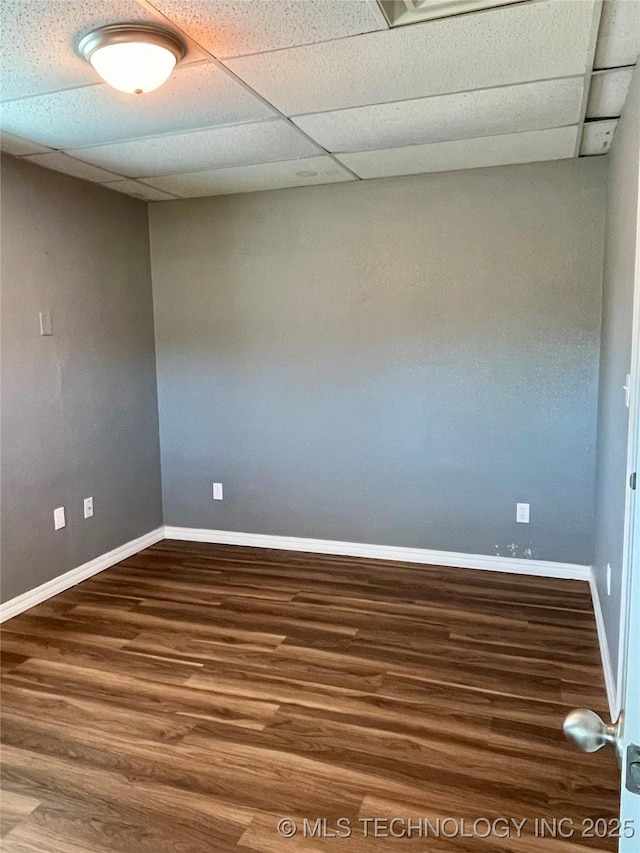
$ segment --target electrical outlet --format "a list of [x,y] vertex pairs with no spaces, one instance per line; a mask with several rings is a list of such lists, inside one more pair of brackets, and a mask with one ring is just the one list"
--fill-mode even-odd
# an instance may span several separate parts
[[94,512],[93,505],[93,497],[89,497],[84,499],[83,503],[84,511],[84,518],[87,519],[93,516]]
[[65,527],[66,523],[65,515],[65,511],[64,507],[59,507],[54,510],[54,529],[58,530]]
[[530,504],[526,503],[517,503],[517,507],[516,520],[519,523],[530,523]]
[[611,565],[607,563],[607,572],[606,579],[607,591],[607,595],[610,596],[611,594]]
[[222,483],[217,483],[213,482],[213,500],[223,500],[223,487]]

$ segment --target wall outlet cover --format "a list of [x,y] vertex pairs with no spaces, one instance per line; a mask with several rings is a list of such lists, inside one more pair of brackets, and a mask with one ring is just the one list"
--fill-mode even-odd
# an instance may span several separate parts
[[87,519],[93,516],[94,512],[93,507],[93,497],[89,497],[84,499],[83,504],[84,514],[84,518]]
[[58,508],[54,509],[54,529],[58,530],[65,527],[66,523],[65,514],[65,510],[63,506]]
[[517,503],[517,507],[516,520],[519,523],[530,523],[530,504],[526,503]]

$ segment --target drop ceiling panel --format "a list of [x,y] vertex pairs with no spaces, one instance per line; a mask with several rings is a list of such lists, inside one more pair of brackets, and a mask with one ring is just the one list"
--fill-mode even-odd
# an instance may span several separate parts
[[508,86],[450,95],[390,103],[297,117],[292,120],[329,151],[343,152],[386,148],[555,127],[579,123],[584,84],[583,78],[568,78],[559,80]]
[[147,201],[155,201],[174,200],[175,196],[133,180],[120,181],[105,183],[106,188],[110,189]]
[[640,50],[640,0],[604,0],[594,63],[596,69],[636,64]]
[[224,169],[204,171],[150,179],[149,183],[165,191],[181,197],[192,197],[239,193],[266,190],[340,182],[355,180],[352,175],[327,155],[313,158]]
[[97,182],[117,181],[121,176],[85,163],[73,158],[59,151],[49,153],[39,154],[23,158],[28,162],[86,180]]
[[311,45],[225,61],[232,70],[279,109],[289,115],[317,112],[551,78],[585,74],[594,6],[592,0],[541,0],[534,3],[513,6],[343,39],[320,45]]
[[574,155],[578,127],[569,127],[534,131],[505,135],[428,144],[338,155],[338,159],[362,178],[372,178],[531,162],[568,158]]
[[[24,97],[94,83],[98,79],[91,67],[77,55],[76,48],[82,36],[97,27],[116,22],[137,22],[158,23],[158,18],[134,0],[26,0],[2,0],[1,10],[3,59],[0,91],[2,100]],[[204,52],[188,44],[189,50],[184,60],[191,61],[207,56]]]
[[220,0],[214,3],[209,0],[152,0],[154,6],[199,43],[217,57],[226,57],[257,53],[282,48],[336,39],[384,28],[383,18],[370,0],[246,0]]
[[49,152],[49,148],[15,136],[4,131],[0,135],[0,147],[3,152],[17,156]]
[[3,129],[54,148],[73,148],[168,132],[263,119],[274,115],[273,111],[212,63],[205,62],[180,67],[159,90],[139,96],[133,96],[118,92],[104,84],[65,91],[2,104],[1,121]]
[[602,155],[608,153],[611,145],[617,124],[617,119],[609,120],[589,122],[585,124],[582,137],[580,152],[581,156],[592,155]]
[[620,116],[625,102],[634,68],[621,68],[616,70],[596,72],[592,75],[586,116],[589,118],[610,117]]
[[318,148],[284,120],[275,120],[259,123],[245,124],[209,129],[182,134],[172,134],[86,149],[70,150],[68,154],[93,164],[131,177],[151,176],[193,171],[312,156],[320,153]]

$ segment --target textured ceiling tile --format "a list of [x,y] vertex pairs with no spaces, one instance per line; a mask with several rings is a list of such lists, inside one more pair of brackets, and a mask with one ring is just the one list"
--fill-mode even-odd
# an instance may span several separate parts
[[103,184],[105,187],[145,201],[157,201],[172,200],[176,197],[170,194],[133,180],[127,180],[123,181],[111,182]]
[[633,72],[633,68],[622,68],[609,71],[598,72],[592,75],[586,116],[589,118],[612,117],[620,115],[625,102]]
[[534,3],[518,5],[343,39],[320,45],[312,45],[230,60],[225,63],[240,77],[282,111],[292,115],[422,97],[565,76],[577,76],[586,72],[588,47],[593,15],[593,0],[542,0]]
[[371,0],[278,0],[218,0],[214,3],[209,0],[152,0],[153,5],[200,44],[216,56],[227,57],[255,53],[287,47],[325,41],[384,28],[383,16],[377,13]]
[[284,120],[270,121],[208,129],[188,133],[167,135],[86,149],[71,150],[67,153],[87,162],[134,177],[190,172],[248,164],[312,156],[320,152],[318,148]]
[[632,65],[636,62],[640,53],[640,0],[605,0],[603,7],[595,57],[594,68],[605,68],[623,65]]
[[363,178],[385,177],[402,175],[551,160],[573,157],[578,129],[571,127],[524,132],[506,135],[411,146],[399,148],[339,155],[338,159]]
[[149,179],[153,186],[182,197],[192,197],[239,193],[283,188],[341,182],[355,180],[352,175],[337,164],[328,155],[311,158],[284,162],[271,163],[216,170],[211,170]]
[[12,135],[3,131],[0,135],[0,149],[6,153],[17,156],[49,152],[49,148]]
[[[2,31],[0,37],[2,52],[2,75],[0,83],[1,100],[24,97],[97,82],[97,76],[91,67],[77,55],[76,48],[81,38],[94,28],[112,23],[135,22],[159,23],[159,19],[133,0],[30,0],[2,0],[1,13]],[[204,52],[188,44],[189,49],[184,61],[191,61],[207,56]]]
[[617,124],[617,119],[600,121],[587,122],[584,126],[580,150],[580,155],[600,155],[608,153],[611,145]]
[[60,151],[40,154],[23,158],[27,161],[37,165],[83,179],[96,182],[105,182],[118,180],[121,176],[77,160]]
[[54,148],[73,148],[157,134],[269,118],[274,112],[212,63],[204,62],[180,67],[159,90],[139,96],[132,96],[118,92],[105,85],[90,86],[2,104],[0,111],[2,127],[13,134],[31,139]]
[[292,120],[327,150],[344,152],[396,147],[408,145],[555,127],[578,123],[584,85],[582,77],[501,87],[457,94],[390,103],[297,117]]

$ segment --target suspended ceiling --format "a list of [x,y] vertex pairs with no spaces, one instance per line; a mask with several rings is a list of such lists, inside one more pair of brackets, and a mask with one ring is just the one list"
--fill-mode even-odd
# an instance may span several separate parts
[[[502,0],[309,0],[0,0],[2,61],[0,124],[3,150],[40,165],[152,201],[605,154],[610,146],[640,47],[640,0],[520,0],[507,5]],[[187,44],[187,54],[168,82],[156,92],[139,96],[120,94],[99,81],[91,67],[76,55],[78,41],[90,30],[106,23],[150,21],[176,31]],[[479,1],[493,7],[477,12]]]

